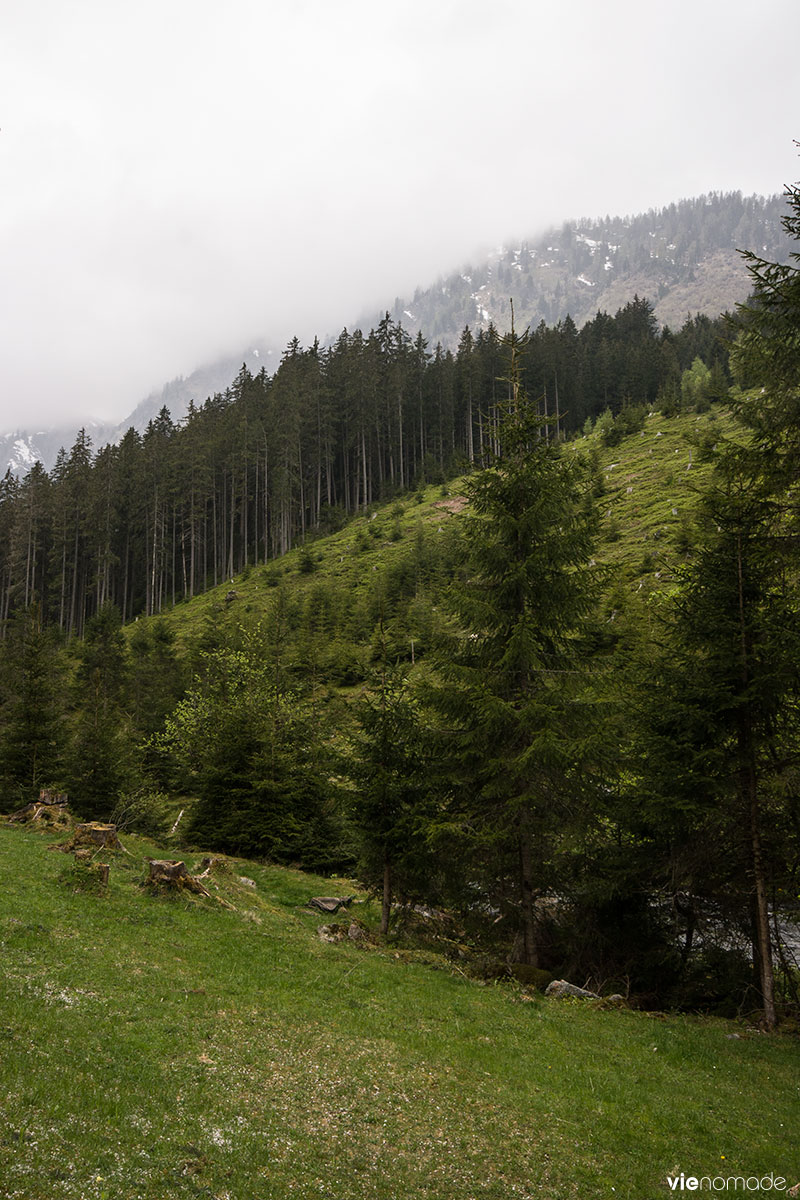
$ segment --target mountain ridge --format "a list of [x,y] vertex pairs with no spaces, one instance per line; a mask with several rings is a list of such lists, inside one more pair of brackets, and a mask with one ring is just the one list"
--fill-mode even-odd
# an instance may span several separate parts
[[[750,289],[748,272],[740,251],[750,249],[771,259],[783,259],[790,249],[781,221],[786,209],[785,196],[758,197],[731,193],[710,193],[633,216],[568,221],[532,240],[521,239],[497,248],[478,266],[468,264],[406,298],[396,298],[389,312],[414,335],[421,330],[431,345],[440,340],[444,349],[454,349],[466,324],[475,332],[491,322],[500,328],[509,324],[512,295],[517,325],[555,324],[569,314],[579,329],[599,311],[615,312],[636,294],[651,301],[658,325],[675,327],[697,313],[714,317],[746,300]],[[368,328],[381,318],[374,313],[362,317]]]
[[[572,220],[535,238],[500,246],[476,266],[468,264],[384,308],[349,322],[349,328],[374,329],[387,311],[414,337],[420,332],[429,344],[453,351],[464,328],[508,327],[510,320],[510,299],[513,295],[517,325],[556,324],[569,314],[579,328],[600,311],[615,312],[636,295],[650,300],[658,324],[675,327],[698,312],[713,317],[747,299],[750,279],[740,251],[748,248],[770,259],[783,259],[790,246],[780,223],[786,206],[785,196],[759,197],[732,193],[710,193],[633,216]],[[120,422],[85,421],[35,433],[21,427],[0,436],[0,460],[14,475],[23,476],[37,460],[51,470],[60,448],[73,443],[79,427],[87,429],[95,447],[118,441],[131,426],[141,432],[164,406],[178,422],[193,401],[197,404],[229,387],[243,362],[255,373],[263,366],[271,373],[277,368],[281,352],[264,339],[168,382],[149,394]],[[337,335],[327,335],[322,344],[332,344]]]

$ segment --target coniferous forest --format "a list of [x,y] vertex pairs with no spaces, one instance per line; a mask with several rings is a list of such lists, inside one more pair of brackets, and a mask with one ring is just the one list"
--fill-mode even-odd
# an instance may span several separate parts
[[[753,299],[736,317],[688,319],[679,330],[658,329],[649,301],[635,297],[612,316],[601,311],[587,323],[462,334],[456,353],[411,337],[387,315],[370,333],[344,331],[331,346],[289,344],[274,375],[246,371],[175,426],[166,409],[140,434],[131,429],[117,445],[94,448],[82,433],[49,474],[38,465],[21,481],[7,473],[0,497],[1,804],[8,811],[45,786],[66,790],[77,813],[163,833],[183,808],[181,835],[195,845],[323,870],[352,871],[382,898],[382,932],[388,935],[417,904],[457,912],[475,953],[531,982],[558,975],[626,990],[646,1004],[761,1012],[768,1028],[798,1002],[798,969],[784,931],[795,920],[800,842],[797,528],[800,278],[797,253],[788,267],[750,257]],[[602,556],[603,474],[579,435],[623,453],[653,409],[668,415],[724,413],[717,436],[696,449],[708,464],[681,556],[666,586],[639,596]],[[323,566],[325,537],[380,509],[374,528],[397,546],[367,587],[349,587]],[[180,620],[203,592],[256,572],[264,579],[263,602],[231,620],[209,605],[202,619]],[[456,478],[465,505],[445,530],[402,524],[401,517],[432,484],[443,490]],[[800,244],[800,190],[788,189],[787,234]],[[281,567],[293,551],[294,575]]]
[[[141,436],[131,428],[118,444],[95,449],[83,433],[48,474],[38,465],[20,482],[9,472],[1,483],[2,546],[0,616],[4,622],[36,597],[44,619],[70,637],[83,635],[87,619],[111,602],[125,620],[158,612],[250,567],[280,556],[311,534],[335,529],[353,513],[426,482],[440,482],[484,461],[497,450],[500,405],[509,364],[501,336],[492,328],[475,336],[465,328],[456,354],[429,348],[421,334],[414,342],[388,316],[369,334],[343,332],[332,347],[289,345],[274,376],[242,370],[226,392],[209,398],[176,427],[165,409]],[[649,302],[635,298],[613,317],[600,313],[579,332],[569,318],[551,329],[541,324],[530,339],[524,366],[524,385],[559,436],[567,436],[604,411],[671,401],[680,395],[681,375],[698,358],[711,369],[719,396],[728,389],[727,354],[718,337],[722,323],[696,316],[676,334],[657,330]]]

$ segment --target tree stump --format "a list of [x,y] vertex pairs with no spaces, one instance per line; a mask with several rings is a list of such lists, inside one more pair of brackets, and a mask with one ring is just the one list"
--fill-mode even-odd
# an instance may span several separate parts
[[148,860],[149,872],[145,885],[159,890],[166,888],[178,890],[189,890],[197,894],[209,896],[210,894],[199,880],[189,874],[183,861],[161,860]]
[[92,875],[98,887],[103,889],[107,888],[110,868],[110,864],[104,863],[96,863],[92,861],[91,851],[84,849],[75,852],[75,862],[85,869],[92,872]]
[[7,819],[9,822],[33,825],[55,829],[69,829],[71,822],[71,817],[67,808],[68,798],[66,794],[52,792],[46,789],[42,789],[39,799],[26,805],[9,815]]
[[58,793],[51,789],[40,789],[39,803],[46,805],[61,806],[66,806],[68,802],[68,795],[65,793]]
[[73,852],[80,848],[86,847],[90,848],[122,849],[118,836],[116,825],[97,822],[88,822],[77,825],[73,834],[69,841],[57,847],[65,852]]

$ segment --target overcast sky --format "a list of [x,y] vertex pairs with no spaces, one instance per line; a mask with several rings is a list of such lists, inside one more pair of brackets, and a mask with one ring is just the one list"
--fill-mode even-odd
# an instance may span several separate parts
[[800,138],[800,4],[793,0],[679,0],[657,5],[635,0],[408,0],[398,5],[352,0],[30,0],[4,4],[0,48],[0,431],[96,416],[123,418],[143,396],[166,381],[260,337],[282,347],[289,337],[331,333],[507,239],[533,236],[569,218],[636,212],[714,189],[773,194],[800,175],[793,138]]

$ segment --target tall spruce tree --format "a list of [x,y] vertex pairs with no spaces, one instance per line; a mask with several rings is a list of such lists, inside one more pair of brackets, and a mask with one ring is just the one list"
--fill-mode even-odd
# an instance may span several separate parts
[[800,184],[786,188],[787,212],[781,223],[797,248],[790,253],[788,263],[767,262],[750,251],[744,254],[752,280],[752,301],[739,309],[739,334],[731,355],[732,365],[744,382],[756,390],[743,394],[737,405],[737,414],[752,431],[756,467],[770,481],[775,493],[795,502],[791,505],[792,517],[797,518],[797,496],[786,497],[785,490],[800,481]]
[[[786,857],[772,832],[795,820],[792,778],[797,769],[800,639],[797,632],[798,601],[795,551],[798,514],[800,381],[800,267],[768,262],[748,252],[754,299],[740,311],[738,340],[731,359],[740,378],[752,387],[735,405],[751,436],[733,438],[719,453],[712,481],[701,498],[705,538],[683,576],[676,600],[674,658],[655,680],[647,751],[650,791],[664,801],[673,830],[680,828],[684,837],[723,842],[725,856],[706,855],[704,874],[716,873],[718,894],[728,907],[739,903],[741,924],[750,925],[755,973],[766,1027],[777,1024],[770,899]],[[787,189],[789,213],[783,220],[787,233],[800,241],[800,189]],[[708,373],[698,358],[693,373]]]
[[87,622],[85,635],[77,650],[77,664],[73,689],[76,714],[72,744],[67,773],[70,792],[77,812],[95,819],[107,819],[116,804],[119,794],[131,777],[132,765],[131,733],[126,709],[129,678],[128,651],[121,629],[120,613],[116,606],[108,604]]
[[439,661],[440,679],[431,696],[451,734],[454,811],[473,841],[478,860],[491,858],[496,864],[495,897],[502,903],[502,875],[515,882],[516,895],[508,905],[519,913],[524,961],[537,966],[539,942],[536,899],[554,884],[552,865],[561,833],[578,803],[590,740],[580,636],[596,599],[596,574],[590,564],[596,521],[587,472],[579,458],[545,436],[543,424],[520,384],[520,359],[529,335],[518,336],[513,327],[504,344],[511,357],[506,400],[498,400],[497,455],[468,485],[473,512],[466,522],[466,552],[455,605],[460,632]]
[[357,711],[358,727],[345,768],[356,786],[356,797],[352,807],[355,826],[359,836],[360,868],[363,878],[380,892],[382,899],[381,934],[388,933],[393,897],[399,892],[407,896],[420,886],[427,873],[428,866],[424,833],[424,805],[431,793],[418,706],[401,675],[388,664],[387,632],[381,619],[379,631],[379,664],[372,687],[362,699]]
[[[654,820],[657,827],[669,827],[673,850],[690,872],[676,884],[691,893],[700,890],[713,897],[751,935],[757,984],[767,1028],[776,1024],[770,903],[783,855],[770,830],[779,828],[791,788],[786,786],[797,766],[797,707],[800,696],[800,640],[796,628],[796,604],[780,554],[782,516],[759,475],[751,473],[751,458],[734,446],[727,449],[716,466],[714,480],[701,499],[706,536],[683,575],[675,600],[674,638],[669,659],[650,677],[650,736],[645,738],[647,803],[661,809]],[[701,861],[688,852],[692,842],[710,844]]]
[[2,645],[2,683],[0,715],[0,776],[7,786],[18,789],[21,797],[31,798],[39,788],[60,778],[64,745],[64,731],[61,699],[62,691],[62,669],[58,654],[55,631],[44,629],[39,604],[34,602],[28,609],[19,611],[12,620],[7,636]]
[[274,631],[257,626],[241,631],[241,649],[221,647],[201,656],[205,671],[166,719],[164,733],[156,738],[159,749],[173,760],[174,781],[179,791],[197,795],[190,828],[190,835],[208,847],[233,853],[267,857],[280,862],[298,862],[308,869],[340,869],[346,862],[319,726],[297,695],[285,688]]

